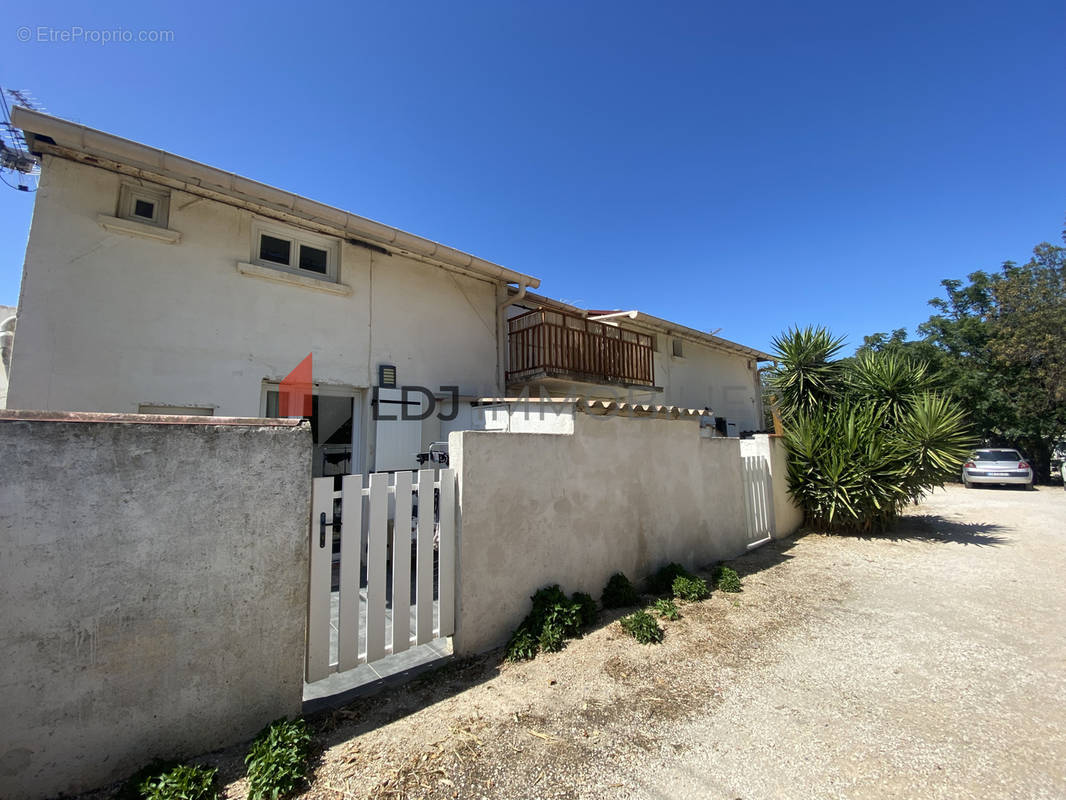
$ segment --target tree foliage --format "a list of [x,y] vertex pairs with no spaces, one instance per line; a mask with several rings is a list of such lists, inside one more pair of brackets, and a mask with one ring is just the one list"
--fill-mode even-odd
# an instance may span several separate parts
[[920,338],[907,341],[905,328],[866,337],[857,359],[869,353],[898,352],[929,362],[935,385],[958,400],[966,409],[977,435],[985,444],[1019,446],[1033,462],[1039,477],[1047,477],[1052,443],[1066,435],[1066,247],[1043,243],[1034,248],[1033,257],[1022,266],[1008,261],[996,272],[975,271],[964,280],[941,280],[945,296],[929,301],[935,313],[917,328]]
[[890,527],[906,504],[914,501],[955,473],[972,445],[961,406],[933,389],[936,380],[927,363],[915,360],[902,350],[866,351],[853,360],[834,359],[842,343],[823,328],[792,329],[774,342],[779,366],[769,379],[780,401],[788,459],[789,487],[794,498],[803,507],[808,524],[829,531],[879,531]]

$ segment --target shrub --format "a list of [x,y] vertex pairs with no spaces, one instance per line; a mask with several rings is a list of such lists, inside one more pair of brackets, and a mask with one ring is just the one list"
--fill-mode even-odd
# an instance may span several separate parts
[[648,580],[648,584],[650,591],[654,594],[667,594],[671,592],[673,583],[677,577],[691,575],[688,571],[678,563],[671,563],[662,567],[652,576]]
[[658,598],[653,605],[653,608],[659,616],[659,617],[673,621],[680,619],[680,613],[674,601],[668,598]]
[[539,649],[538,639],[539,635],[535,635],[525,621],[513,633],[506,647],[506,657],[508,661],[514,662],[534,659]]
[[843,343],[823,328],[792,329],[773,341],[779,365],[769,377],[782,416],[788,463],[788,487],[793,499],[804,509],[806,525],[828,531],[853,532],[883,531],[892,526],[904,508],[955,475],[973,445],[962,404],[949,397],[929,390],[937,376],[930,373],[928,365],[898,351],[867,352],[848,362],[837,358]]
[[275,800],[289,795],[296,791],[305,780],[310,770],[311,735],[305,721],[301,719],[290,720],[281,718],[262,730],[253,742],[246,758],[249,800]]
[[620,608],[633,606],[639,604],[639,596],[634,586],[623,573],[619,572],[611,576],[602,593],[601,602],[604,608]]
[[662,641],[664,633],[658,623],[650,614],[642,610],[629,615],[621,619],[620,623],[624,631],[642,644],[658,643]]
[[512,635],[506,647],[506,659],[513,662],[533,659],[539,651],[554,652],[561,650],[566,638],[576,636],[582,627],[595,620],[598,610],[592,597],[583,593],[575,593],[572,598],[567,598],[558,585],[552,585],[539,590],[531,597],[532,609]]
[[581,628],[587,627],[595,623],[599,614],[599,609],[598,605],[592,596],[586,593],[580,592],[576,592],[571,595],[571,601],[578,606]]
[[742,583],[739,576],[736,571],[729,567],[717,565],[712,574],[712,580],[715,587],[721,591],[725,592],[734,593],[742,591]]
[[218,793],[215,783],[218,770],[213,767],[197,765],[181,765],[141,781],[139,788],[140,796],[146,800],[216,800]]
[[553,622],[544,625],[538,638],[538,642],[539,650],[543,652],[558,652],[563,648],[564,642],[564,632],[560,625]]
[[696,602],[705,599],[710,596],[710,589],[705,580],[695,576],[688,575],[676,577],[672,585],[672,590],[675,598],[679,599],[686,602]]

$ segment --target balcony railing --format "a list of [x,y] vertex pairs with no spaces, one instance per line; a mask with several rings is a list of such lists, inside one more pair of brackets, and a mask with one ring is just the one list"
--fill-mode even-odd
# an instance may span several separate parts
[[539,309],[522,314],[509,320],[509,356],[507,382],[517,382],[542,377],[559,377],[574,380],[648,386],[654,386],[654,339],[648,335],[554,311]]

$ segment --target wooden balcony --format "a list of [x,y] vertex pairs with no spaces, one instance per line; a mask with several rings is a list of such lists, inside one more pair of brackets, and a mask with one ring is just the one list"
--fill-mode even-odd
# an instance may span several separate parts
[[576,316],[539,308],[508,320],[509,359],[506,379],[508,383],[521,383],[543,378],[559,378],[583,382],[616,384],[630,386],[654,386],[654,337]]

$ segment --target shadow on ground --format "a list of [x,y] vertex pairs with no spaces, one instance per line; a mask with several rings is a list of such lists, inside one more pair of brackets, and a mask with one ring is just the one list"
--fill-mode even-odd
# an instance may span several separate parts
[[[371,731],[429,707],[492,679],[498,675],[504,659],[503,647],[475,657],[452,659],[443,666],[426,671],[406,683],[384,687],[377,693],[356,698],[346,706],[315,712],[308,717],[319,731],[319,742],[323,750]],[[756,550],[728,562],[742,578],[773,567],[792,558],[788,553],[802,535],[798,534],[788,539],[772,541]],[[641,604],[632,608],[602,609],[597,621],[586,633],[602,629],[635,610],[652,604],[659,595],[643,592],[641,596]],[[709,579],[714,563],[694,571],[700,576]]]
[[892,541],[924,541],[942,543],[951,543],[984,547],[1005,545],[1009,540],[998,533],[1004,527],[991,523],[974,523],[951,520],[936,514],[917,514],[906,516],[900,519],[895,528],[882,534],[862,536],[867,539],[886,539]]

